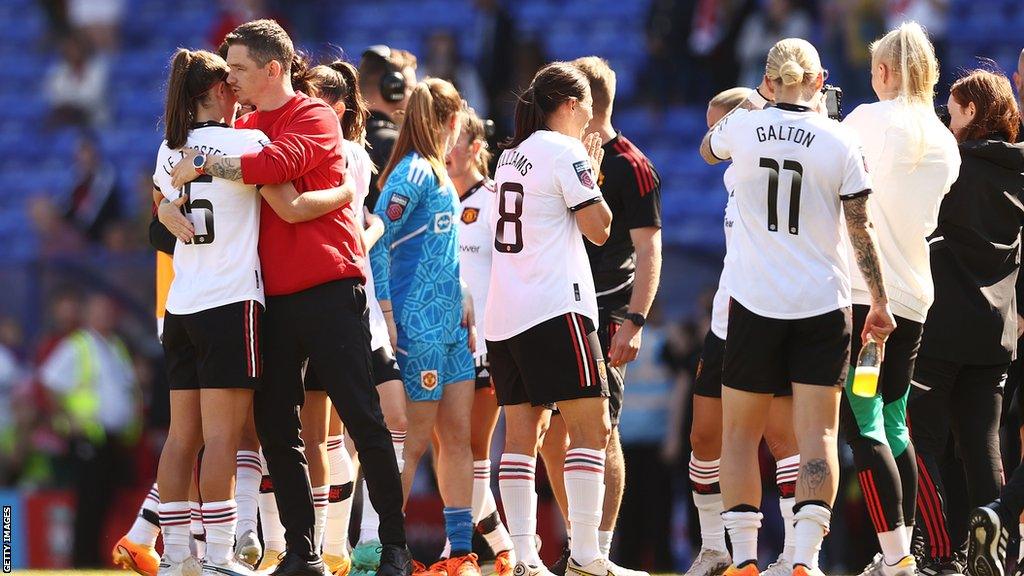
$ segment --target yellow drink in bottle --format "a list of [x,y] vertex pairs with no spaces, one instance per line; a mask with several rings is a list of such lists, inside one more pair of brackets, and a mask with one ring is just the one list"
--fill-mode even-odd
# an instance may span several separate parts
[[862,397],[870,398],[876,396],[880,370],[879,366],[869,366],[856,366],[852,388],[853,394]]

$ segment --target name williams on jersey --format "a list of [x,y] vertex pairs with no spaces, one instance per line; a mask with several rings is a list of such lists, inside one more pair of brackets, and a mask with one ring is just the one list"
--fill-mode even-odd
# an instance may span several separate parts
[[514,149],[510,149],[503,152],[495,169],[505,166],[510,166],[517,170],[521,176],[525,177],[533,166],[526,156]]

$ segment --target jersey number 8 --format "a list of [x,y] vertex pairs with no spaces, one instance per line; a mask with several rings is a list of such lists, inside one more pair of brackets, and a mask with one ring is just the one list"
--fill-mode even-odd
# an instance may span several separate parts
[[[499,192],[498,218],[494,243],[495,248],[501,253],[519,253],[523,249],[522,226],[521,216],[524,193],[522,184],[515,182],[506,182],[501,185]],[[502,242],[509,234],[508,227],[512,225],[512,242]],[[511,205],[512,211],[509,210],[506,192],[511,193],[512,197]]]
[[[784,160],[781,168],[792,172],[790,195],[789,224],[789,233],[795,235],[799,233],[799,210],[803,168],[799,162],[790,160]],[[767,195],[768,209],[767,214],[769,231],[778,232],[778,182],[780,169],[778,161],[768,158],[760,158],[760,167],[770,169]]]
[[207,245],[213,243],[215,235],[213,205],[211,201],[206,199],[191,200],[191,188],[193,184],[212,183],[213,177],[205,174],[198,176],[193,182],[185,183],[184,192],[190,199],[184,206],[186,216],[192,223],[195,229],[195,233],[190,244],[198,244]]

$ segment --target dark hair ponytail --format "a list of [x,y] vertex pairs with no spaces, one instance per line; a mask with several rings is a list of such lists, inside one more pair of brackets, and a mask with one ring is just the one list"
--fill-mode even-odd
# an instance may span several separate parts
[[359,84],[357,68],[352,64],[340,59],[330,63],[329,67],[336,71],[344,80],[348,88],[344,98],[345,112],[341,120],[342,129],[345,139],[360,143],[364,141],[366,119],[369,115],[368,105],[362,96]]
[[500,146],[505,149],[516,147],[536,131],[544,128],[548,117],[563,103],[571,98],[583,99],[589,89],[589,84],[585,76],[572,64],[564,62],[554,62],[543,67],[537,72],[528,88],[519,95],[515,108],[514,135]]
[[168,84],[164,118],[166,142],[169,148],[178,149],[185,145],[191,127],[195,120],[197,106],[207,98],[209,90],[218,82],[223,81],[229,70],[224,60],[217,55],[206,51],[192,51],[185,49],[178,49],[172,58]]
[[295,51],[290,62],[290,77],[292,88],[296,91],[300,91],[308,95],[313,89],[311,86],[311,81],[309,60],[305,54],[299,51]]

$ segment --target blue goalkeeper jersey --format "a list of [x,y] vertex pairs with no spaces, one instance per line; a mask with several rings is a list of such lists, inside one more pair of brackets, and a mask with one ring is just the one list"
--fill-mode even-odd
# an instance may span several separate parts
[[440,185],[429,162],[413,151],[400,161],[388,177],[375,206],[375,213],[381,217],[385,226],[384,234],[371,250],[371,265],[378,300],[391,300],[398,329],[408,339],[419,341],[453,343],[466,340],[469,334],[461,324],[462,307],[457,230],[454,221],[459,205],[457,194],[451,182]]

